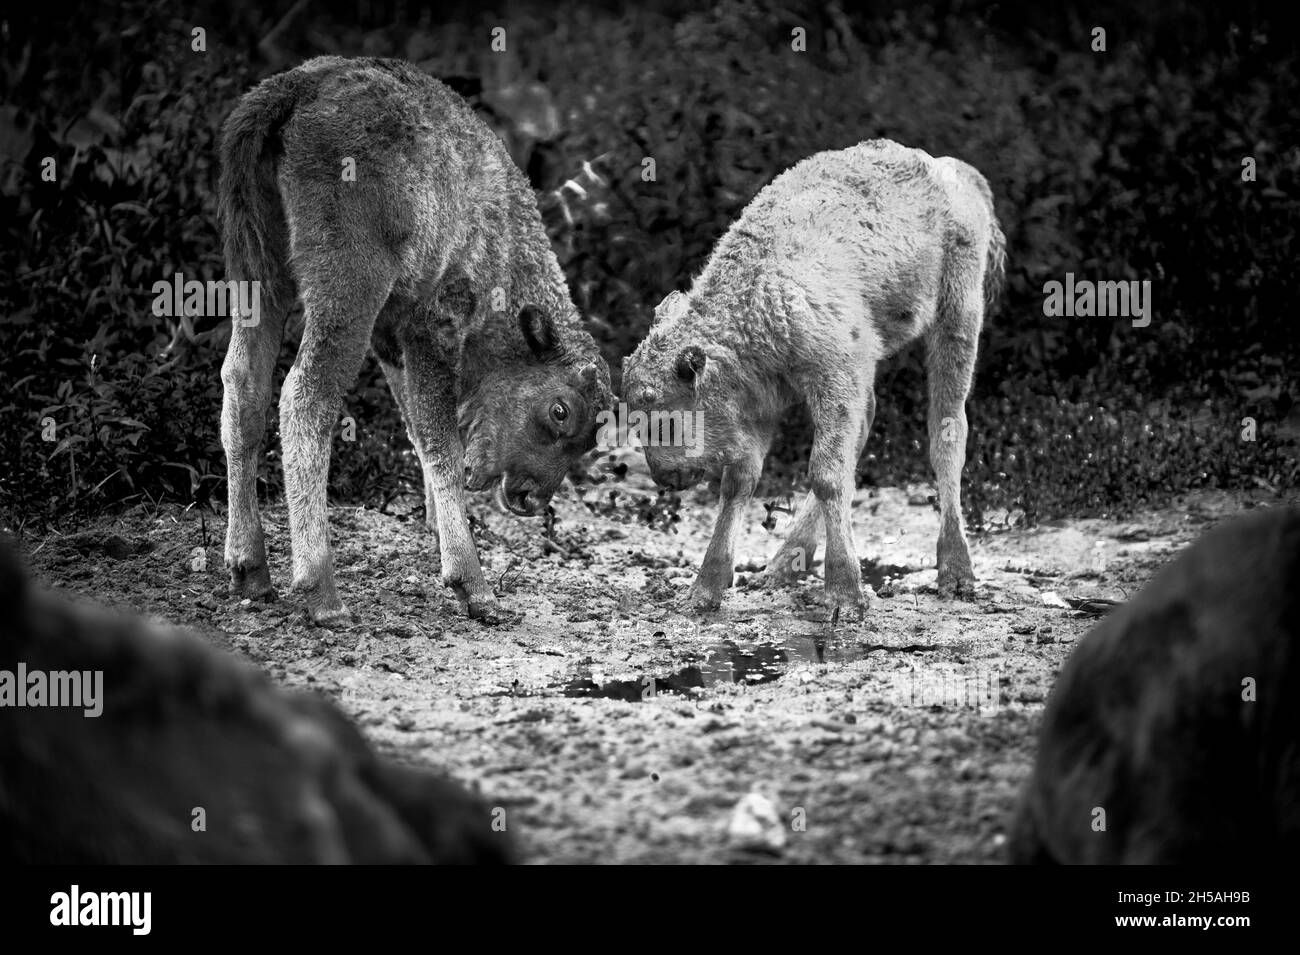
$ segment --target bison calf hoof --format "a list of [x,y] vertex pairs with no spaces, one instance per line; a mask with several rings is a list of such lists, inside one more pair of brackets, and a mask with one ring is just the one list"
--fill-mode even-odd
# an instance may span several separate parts
[[500,608],[495,596],[476,598],[471,597],[466,603],[466,611],[469,618],[473,620],[477,620],[487,624],[493,624],[498,622],[500,618]]
[[308,612],[313,625],[321,628],[334,630],[350,628],[356,620],[349,609],[341,604],[333,608],[309,608]]
[[268,566],[263,563],[258,565],[241,567],[237,564],[231,565],[228,592],[230,596],[258,600],[273,601],[276,597],[272,584]]
[[812,574],[812,570],[808,568],[789,568],[773,561],[762,573],[758,579],[759,586],[765,589],[783,589],[795,586],[801,581]]
[[975,582],[973,576],[954,576],[940,576],[938,583],[938,593],[941,598],[948,599],[975,600]]
[[874,594],[870,587],[840,585],[842,586],[826,586],[823,595],[823,601],[828,608],[857,613],[861,618],[869,611],[873,602]]
[[499,605],[494,594],[490,589],[485,592],[474,591],[461,580],[452,579],[443,581],[455,594],[463,610],[470,619],[491,623],[497,622],[500,616]]
[[341,600],[331,578],[314,584],[307,584],[300,581],[293,584],[293,591],[301,594],[306,604],[308,616],[313,625],[328,629],[336,629],[347,628],[355,622],[353,616]]
[[721,608],[723,592],[722,588],[702,586],[697,582],[691,589],[688,599],[689,606],[696,612],[701,613],[715,611]]

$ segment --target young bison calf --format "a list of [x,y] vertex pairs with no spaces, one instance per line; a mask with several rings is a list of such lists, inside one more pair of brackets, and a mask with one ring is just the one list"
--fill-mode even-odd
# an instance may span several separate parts
[[260,283],[260,312],[236,317],[222,375],[225,391],[221,431],[228,462],[229,516],[226,551],[233,592],[256,598],[273,592],[256,498],[258,459],[285,320],[298,296],[304,305],[305,325],[294,366],[284,381],[280,401],[280,427],[293,556],[293,588],[304,594],[312,620],[325,626],[350,620],[336,589],[328,539],[326,498],[331,436],[342,398],[356,377],[368,345],[377,353],[422,466],[428,523],[440,540],[441,574],[477,617],[492,614],[496,599],[481,570],[462,498],[466,463],[470,488],[483,490],[499,479],[501,503],[518,515],[542,510],[573,462],[594,445],[598,414],[610,401],[608,369],[578,318],[528,185],[497,138],[459,97],[427,75],[401,61],[323,57],[265,81],[242,98],[222,129],[220,207],[230,280]]
[[1044,712],[1035,766],[1012,830],[1011,858],[1020,863],[1101,864],[1291,864],[1300,846],[1300,510],[1294,507],[1259,511],[1216,527],[1160,572],[1131,602],[1099,624],[1079,645],[1062,670]]
[[855,466],[866,441],[875,408],[874,382],[878,363],[918,337],[927,341],[930,453],[937,479],[941,516],[937,555],[940,593],[971,592],[974,584],[958,494],[968,432],[965,411],[985,308],[992,303],[1003,276],[1004,245],[986,180],[971,166],[885,141],[870,141],[845,150],[817,154],[784,173],[759,193],[723,238],[689,293],[672,292],[657,309],[654,326],[625,367],[624,392],[633,410],[698,412],[703,430],[702,447],[646,446],[647,460],[657,483],[679,490],[721,472],[722,510],[690,599],[697,609],[716,609],[732,579],[734,546],[740,517],[752,493],[783,411],[794,402],[807,402],[815,429],[810,465],[812,491],[801,504],[783,545],[764,573],[768,583],[784,583],[806,572],[823,531],[826,535],[825,584],[828,601],[837,606],[866,606],[851,530]]

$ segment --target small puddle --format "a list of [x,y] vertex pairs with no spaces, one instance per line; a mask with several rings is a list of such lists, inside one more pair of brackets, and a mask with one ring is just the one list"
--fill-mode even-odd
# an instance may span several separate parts
[[[882,563],[869,559],[863,559],[860,563],[863,582],[870,584],[873,589],[879,592],[884,589],[887,581],[896,581],[909,574],[916,572],[919,568]],[[888,592],[881,596],[888,596]]]
[[573,678],[551,684],[549,689],[567,697],[618,699],[630,702],[640,702],[658,694],[689,695],[720,683],[759,685],[780,679],[793,663],[846,663],[863,658],[875,651],[914,653],[937,651],[938,645],[889,645],[807,637],[793,638],[783,644],[759,644],[744,648],[730,640],[715,644],[701,654],[692,654],[686,657],[688,664],[666,675],[642,674],[632,679],[605,680],[598,669],[590,668]]

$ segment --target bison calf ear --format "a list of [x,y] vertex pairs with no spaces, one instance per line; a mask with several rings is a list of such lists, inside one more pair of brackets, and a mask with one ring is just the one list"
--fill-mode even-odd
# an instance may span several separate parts
[[655,309],[652,325],[662,320],[672,318],[685,311],[689,303],[687,296],[682,292],[674,290],[667,295]]
[[708,358],[699,347],[689,346],[678,354],[675,364],[675,372],[679,379],[688,383],[695,383],[703,372]]
[[537,357],[543,359],[555,358],[559,350],[558,337],[552,321],[548,314],[531,306],[525,306],[519,313],[518,318],[522,334],[531,352]]

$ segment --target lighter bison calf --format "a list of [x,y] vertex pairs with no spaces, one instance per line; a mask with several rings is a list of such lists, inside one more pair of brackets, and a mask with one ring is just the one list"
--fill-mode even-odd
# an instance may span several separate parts
[[1099,624],[1078,646],[1060,674],[1044,714],[1034,770],[1012,828],[1011,857],[1015,862],[1076,864],[1291,863],[1300,849],[1300,507],[1270,509],[1226,522],[1203,537],[1158,574],[1131,602]]
[[812,491],[802,503],[782,546],[765,571],[768,583],[782,583],[807,572],[823,529],[826,535],[825,592],[831,605],[862,608],[867,604],[850,528],[855,466],[867,439],[875,407],[876,364],[918,337],[927,340],[930,454],[936,474],[942,520],[937,551],[939,591],[971,593],[974,584],[959,499],[967,430],[965,410],[985,308],[992,303],[1003,276],[1004,244],[987,181],[970,165],[885,141],[870,141],[842,151],[819,153],[787,171],[762,190],[728,231],[688,293],[673,292],[658,306],[652,330],[625,366],[624,393],[631,409],[648,412],[700,412],[703,447],[647,446],[647,460],[658,483],[679,490],[721,471],[721,512],[690,601],[698,609],[716,609],[731,582],[738,521],[753,491],[783,411],[794,402],[807,402],[815,429],[810,465]]
[[492,615],[496,597],[484,577],[464,512],[464,465],[468,464],[470,488],[484,489],[500,478],[500,499],[514,514],[534,514],[544,507],[574,461],[594,445],[598,414],[610,401],[608,369],[576,313],[529,187],[497,137],[448,88],[402,61],[323,57],[265,81],[244,96],[223,127],[219,194],[229,279],[260,282],[260,315],[236,318],[223,372],[222,438],[228,462],[229,512],[226,552],[233,592],[256,598],[272,592],[256,498],[258,459],[286,317],[299,296],[304,306],[306,328],[280,397],[280,429],[293,556],[293,588],[304,595],[312,620],[325,626],[351,619],[336,590],[328,533],[326,501],[331,435],[343,396],[357,375],[368,345],[375,348],[422,466],[428,522],[440,540],[442,577],[476,617]]

